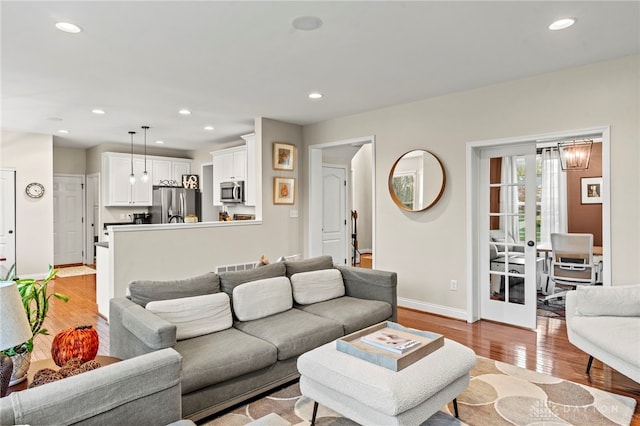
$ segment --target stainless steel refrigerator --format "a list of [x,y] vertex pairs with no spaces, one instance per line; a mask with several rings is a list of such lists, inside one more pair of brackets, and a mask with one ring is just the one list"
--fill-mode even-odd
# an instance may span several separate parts
[[151,211],[151,223],[183,223],[188,215],[195,215],[200,221],[201,213],[201,194],[199,190],[177,187],[153,186],[153,194]]

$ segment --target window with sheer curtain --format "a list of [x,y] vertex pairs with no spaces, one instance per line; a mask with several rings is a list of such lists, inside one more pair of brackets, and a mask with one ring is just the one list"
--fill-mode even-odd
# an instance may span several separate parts
[[541,213],[540,242],[545,243],[550,243],[550,233],[567,233],[567,205],[566,174],[561,170],[559,153],[556,149],[546,148],[542,150],[541,161]]

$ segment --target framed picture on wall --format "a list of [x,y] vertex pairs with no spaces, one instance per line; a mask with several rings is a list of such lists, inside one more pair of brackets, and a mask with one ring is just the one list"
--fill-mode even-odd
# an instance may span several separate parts
[[291,144],[276,142],[273,145],[273,170],[280,170],[293,171],[295,166],[295,146]]
[[274,196],[273,200],[274,204],[295,204],[295,178],[274,177]]
[[591,178],[581,178],[581,204],[602,204],[602,177],[593,177]]

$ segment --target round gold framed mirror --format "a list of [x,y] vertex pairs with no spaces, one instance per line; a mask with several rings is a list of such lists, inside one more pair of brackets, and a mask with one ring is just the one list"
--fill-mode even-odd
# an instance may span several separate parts
[[391,197],[397,206],[407,211],[416,212],[423,211],[435,205],[445,191],[445,173],[441,161],[432,153],[425,150],[412,150],[399,157],[393,165],[389,174],[388,186]]

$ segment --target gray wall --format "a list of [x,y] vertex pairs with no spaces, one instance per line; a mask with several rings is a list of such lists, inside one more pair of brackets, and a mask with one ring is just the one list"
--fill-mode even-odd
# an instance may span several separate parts
[[[637,165],[640,158],[640,86],[640,56],[636,55],[614,60],[551,73],[331,120],[304,127],[305,150],[311,145],[355,138],[373,134],[376,138],[376,243],[375,264],[378,268],[397,272],[399,296],[426,310],[442,308],[457,316],[466,309],[467,291],[471,284],[467,282],[466,235],[466,142],[588,128],[611,125],[611,211],[612,279],[613,285],[640,283],[640,269],[636,266],[640,255],[640,170]],[[387,176],[395,160],[403,153],[416,148],[427,149],[440,157],[446,171],[447,185],[443,196],[433,208],[421,213],[404,212],[394,205],[387,191]],[[458,279],[458,291],[449,290],[450,279]],[[304,196],[303,209],[308,205],[308,195]],[[304,247],[308,247],[306,229]]]

